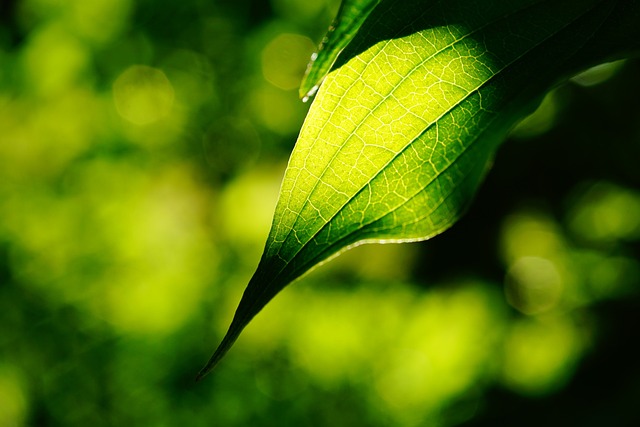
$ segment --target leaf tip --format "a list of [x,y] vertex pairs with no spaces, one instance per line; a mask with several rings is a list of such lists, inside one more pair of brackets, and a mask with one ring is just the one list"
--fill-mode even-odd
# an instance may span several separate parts
[[218,349],[204,367],[200,370],[196,376],[195,381],[196,383],[200,382],[203,378],[213,371],[224,354],[218,356],[219,350]]
[[198,382],[202,380],[206,376],[213,371],[223,357],[224,357],[235,342],[244,326],[248,322],[244,322],[240,327],[236,322],[233,321],[227,333],[206,364],[197,375],[195,381]]

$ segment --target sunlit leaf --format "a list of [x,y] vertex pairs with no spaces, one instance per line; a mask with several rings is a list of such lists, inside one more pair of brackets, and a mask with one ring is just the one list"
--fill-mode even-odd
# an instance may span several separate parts
[[[263,257],[244,294],[227,335],[199,377],[210,371],[235,341],[242,329],[282,288],[314,266],[345,249],[364,242],[398,242],[424,240],[444,231],[462,215],[483,179],[496,148],[514,123],[532,110],[549,88],[581,69],[617,55],[638,49],[638,1],[579,0],[558,2],[529,0],[473,1],[384,0],[373,9],[347,47],[340,54],[321,87],[307,117],[289,163]],[[352,18],[344,29],[347,33],[357,26]],[[319,67],[330,63],[326,58]]]

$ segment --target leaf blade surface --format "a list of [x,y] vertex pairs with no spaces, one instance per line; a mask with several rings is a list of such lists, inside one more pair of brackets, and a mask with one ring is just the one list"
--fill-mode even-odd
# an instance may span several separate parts
[[282,288],[315,265],[358,243],[377,241],[411,241],[428,239],[450,227],[464,212],[480,184],[499,142],[517,120],[531,111],[545,91],[566,76],[602,59],[604,50],[592,48],[594,36],[606,26],[618,9],[618,2],[605,0],[547,1],[528,0],[487,2],[477,1],[453,1],[383,0],[368,16],[349,45],[339,55],[313,103],[287,167],[272,227],[260,264],[248,286],[226,337],[200,375],[206,374],[221,358],[254,315]]

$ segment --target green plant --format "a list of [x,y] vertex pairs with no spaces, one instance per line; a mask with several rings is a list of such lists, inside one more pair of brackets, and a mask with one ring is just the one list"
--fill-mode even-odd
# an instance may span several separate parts
[[488,170],[495,151],[514,124],[533,111],[547,91],[578,72],[596,64],[632,55],[640,51],[640,3],[635,0],[495,1],[463,0],[456,1],[416,0],[345,0],[334,24],[309,69],[300,91],[303,97],[312,97],[322,82],[301,131],[286,172],[272,226],[260,264],[247,287],[225,338],[197,378],[208,374],[229,349],[245,326],[280,290],[314,266],[357,244],[372,242],[400,242],[425,240],[446,230],[464,213]]

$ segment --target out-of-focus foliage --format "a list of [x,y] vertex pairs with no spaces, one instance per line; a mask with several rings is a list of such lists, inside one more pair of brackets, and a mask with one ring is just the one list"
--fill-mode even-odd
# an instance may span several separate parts
[[[519,130],[505,146],[476,206],[452,232],[424,245],[359,247],[286,290],[249,329],[216,374],[196,386],[192,378],[221,336],[264,243],[285,163],[307,107],[297,98],[297,86],[313,48],[338,8],[337,1],[275,0],[271,1],[23,0],[0,3],[0,426],[54,425],[67,426],[155,425],[258,426],[305,425],[359,426],[480,424],[505,417],[498,425],[523,425],[543,418],[544,411],[525,411],[537,402],[565,402],[569,411],[575,403],[565,396],[581,382],[609,387],[595,415],[633,422],[640,375],[630,345],[639,335],[632,327],[638,305],[640,216],[639,129],[637,62],[624,64],[598,80],[600,71],[554,93],[538,118],[537,130]],[[591,372],[606,372],[609,383]],[[591,418],[590,408],[574,405]],[[507,408],[522,408],[513,417]]]

